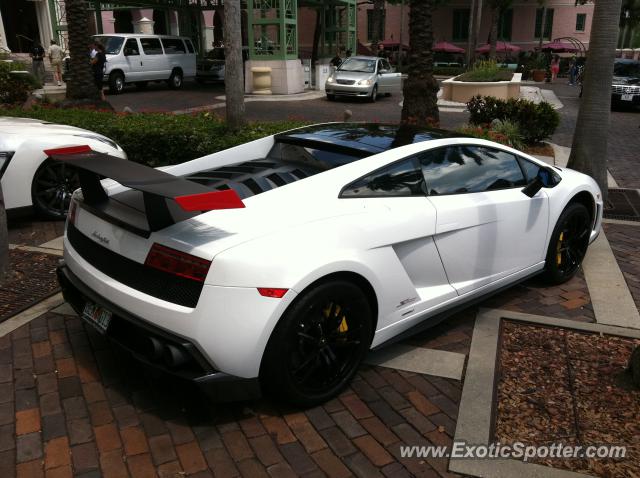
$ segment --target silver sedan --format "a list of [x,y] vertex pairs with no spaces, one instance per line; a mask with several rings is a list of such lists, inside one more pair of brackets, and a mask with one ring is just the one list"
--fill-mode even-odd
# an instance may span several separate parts
[[379,95],[388,95],[401,92],[401,74],[394,71],[386,59],[370,56],[349,57],[327,78],[325,85],[325,89],[328,100],[332,101],[338,96],[367,98],[371,101],[376,101]]

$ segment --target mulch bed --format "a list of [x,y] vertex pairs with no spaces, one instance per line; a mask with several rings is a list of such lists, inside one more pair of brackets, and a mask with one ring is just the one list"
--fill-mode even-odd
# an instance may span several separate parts
[[0,322],[28,308],[38,302],[52,295],[60,290],[55,271],[57,265],[60,258],[54,255],[13,249],[10,253],[10,259],[9,274],[5,282],[0,289]]
[[633,347],[640,345],[638,340],[505,321],[503,325],[499,365],[495,440],[503,444],[518,442],[534,445],[561,443],[568,445],[620,445],[628,447],[625,459],[534,459],[535,463],[606,477],[637,477],[640,464],[640,390],[634,386],[626,369]]
[[533,155],[537,155],[551,157],[555,157],[555,153],[551,145],[547,143],[541,143],[534,145],[528,145],[524,147],[523,151],[528,154]]

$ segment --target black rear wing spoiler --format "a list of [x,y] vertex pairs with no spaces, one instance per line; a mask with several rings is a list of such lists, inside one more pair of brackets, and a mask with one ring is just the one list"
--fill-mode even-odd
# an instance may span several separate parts
[[150,232],[160,230],[184,219],[184,215],[176,216],[169,206],[166,200],[172,200],[185,212],[202,212],[217,209],[245,208],[243,202],[234,190],[214,191],[200,184],[138,163],[95,151],[88,146],[69,147],[45,150],[48,157],[55,161],[60,161],[77,169],[85,204],[95,209],[107,203],[109,198],[100,181],[105,178],[109,178],[126,187],[142,192],[146,218]]

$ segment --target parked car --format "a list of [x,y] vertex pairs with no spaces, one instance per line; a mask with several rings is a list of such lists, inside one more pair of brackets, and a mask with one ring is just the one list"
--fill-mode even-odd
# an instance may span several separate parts
[[640,105],[640,61],[627,59],[616,59],[614,63],[614,75],[612,85],[612,94],[611,92],[612,105]]
[[376,101],[379,95],[383,94],[388,96],[393,93],[401,93],[402,81],[401,74],[396,72],[389,64],[387,59],[370,56],[349,57],[326,79],[325,90],[328,100],[332,101],[337,97],[356,97],[367,98],[371,101]]
[[[262,389],[296,405],[308,406],[335,397],[349,383],[367,352],[427,324],[431,326],[456,309],[539,273],[553,285],[567,281],[578,271],[589,244],[599,235],[603,206],[600,190],[592,178],[569,169],[548,166],[535,158],[500,144],[441,131],[381,124],[335,123],[311,126],[271,136],[159,171],[92,152],[52,156],[92,173],[82,177],[82,193],[75,193],[64,237],[64,263],[58,272],[65,298],[89,324],[151,366],[204,385],[223,384],[226,399],[236,398],[231,383],[245,394]],[[110,177],[118,183],[100,184],[97,175]]]
[[198,59],[197,64],[196,80],[199,82],[212,81],[218,81],[216,82],[224,81],[225,75],[225,51],[223,47],[216,47],[205,54],[204,58]]
[[189,38],[163,35],[129,34],[110,34],[108,35],[97,35],[92,38],[104,45],[107,60],[104,79],[112,93],[120,93],[127,83],[133,83],[140,87],[146,86],[149,81],[166,81],[170,88],[177,89],[182,87],[184,78],[196,77],[196,53],[193,43]]
[[64,125],[53,124],[34,119],[6,117],[0,117],[0,178],[6,208],[10,214],[16,215],[34,210],[45,218],[60,219],[65,217],[73,191],[80,187],[77,173],[63,163],[51,161],[45,151],[50,149],[81,144],[88,144],[97,151],[101,151],[115,157],[126,159],[126,155],[117,143],[106,137],[87,130]]

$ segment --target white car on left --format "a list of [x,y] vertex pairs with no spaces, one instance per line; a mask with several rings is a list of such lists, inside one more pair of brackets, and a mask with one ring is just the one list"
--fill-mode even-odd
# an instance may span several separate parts
[[116,142],[102,135],[80,128],[64,125],[49,123],[41,120],[24,118],[0,117],[0,182],[7,212],[11,215],[17,215],[34,211],[41,216],[51,219],[60,219],[65,217],[73,191],[79,187],[77,172],[61,163],[49,160],[46,150],[89,144],[95,150],[121,158],[127,159],[125,152]]

